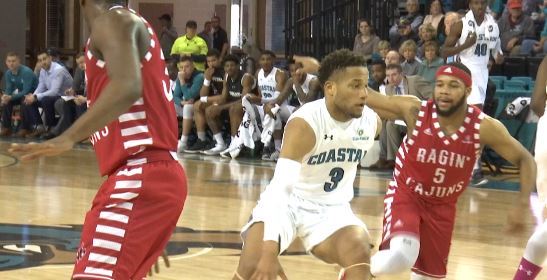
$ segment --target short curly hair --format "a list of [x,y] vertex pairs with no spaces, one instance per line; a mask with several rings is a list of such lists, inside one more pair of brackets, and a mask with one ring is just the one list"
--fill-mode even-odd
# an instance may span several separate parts
[[319,80],[323,86],[336,72],[344,70],[345,68],[352,67],[366,66],[366,61],[364,57],[360,55],[355,54],[348,49],[342,49],[332,52],[324,57],[320,64],[319,73]]

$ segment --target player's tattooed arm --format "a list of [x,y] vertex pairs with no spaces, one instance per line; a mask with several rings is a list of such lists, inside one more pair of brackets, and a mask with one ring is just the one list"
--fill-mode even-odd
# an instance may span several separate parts
[[420,110],[420,107],[418,106],[412,106],[405,117],[404,120],[407,125],[407,131],[410,132],[413,130],[417,119],[418,119],[418,115]]

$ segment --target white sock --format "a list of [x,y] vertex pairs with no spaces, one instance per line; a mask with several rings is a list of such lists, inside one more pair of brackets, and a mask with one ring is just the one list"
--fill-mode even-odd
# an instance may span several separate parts
[[221,133],[216,133],[215,135],[214,133],[214,138],[216,142],[217,145],[220,145],[225,146],[225,144]]
[[198,131],[197,133],[198,139],[202,140],[200,141],[205,141],[206,139],[206,134],[207,133]]
[[182,135],[180,139],[180,141],[183,147],[186,147],[188,139],[188,136]]
[[387,274],[393,274],[405,271],[411,269],[418,257],[419,253],[420,243],[417,237],[405,234],[393,236],[390,241],[390,249],[385,250],[381,250],[371,257],[371,273],[376,276]]
[[278,152],[279,151],[281,150],[282,140],[280,139],[274,139],[274,142],[275,148]]
[[544,222],[533,234],[528,241],[523,257],[529,261],[539,266],[541,266],[547,257],[547,222]]

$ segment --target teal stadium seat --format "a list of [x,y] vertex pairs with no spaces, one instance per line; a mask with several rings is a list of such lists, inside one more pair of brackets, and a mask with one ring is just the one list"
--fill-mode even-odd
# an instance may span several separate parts
[[511,79],[504,82],[504,90],[528,90],[528,84],[526,81],[518,80]]
[[534,81],[531,77],[525,76],[521,77],[514,77],[510,79],[513,81],[522,81],[526,83],[527,87],[528,90],[532,90],[534,85]]
[[504,88],[504,84],[507,79],[505,76],[490,76],[489,79],[493,81],[495,84],[497,89],[502,89]]

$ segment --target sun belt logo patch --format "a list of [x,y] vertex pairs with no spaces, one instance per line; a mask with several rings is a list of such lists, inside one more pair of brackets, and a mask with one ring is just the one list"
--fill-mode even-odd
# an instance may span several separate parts
[[442,72],[447,73],[453,73],[451,67],[448,67]]

